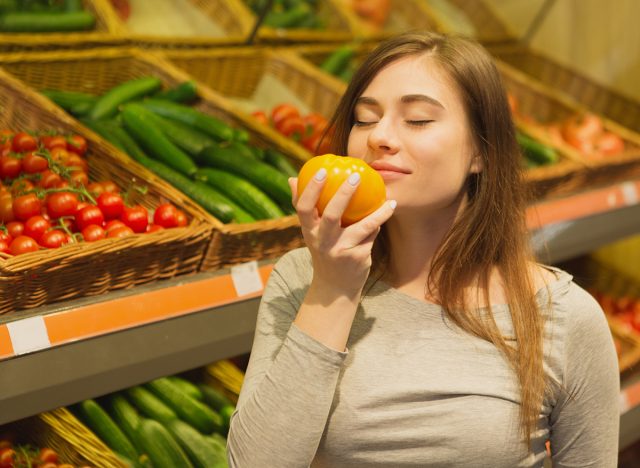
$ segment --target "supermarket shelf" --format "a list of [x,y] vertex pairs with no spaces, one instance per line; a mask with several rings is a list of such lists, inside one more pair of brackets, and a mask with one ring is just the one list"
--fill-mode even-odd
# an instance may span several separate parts
[[621,386],[621,396],[620,403],[621,419],[620,428],[619,449],[622,450],[630,446],[640,438],[640,373],[637,371],[623,380]]
[[[51,346],[42,350],[11,356],[6,356],[7,340],[2,339],[5,349],[5,358],[0,364],[0,424],[140,383],[162,376],[205,365],[219,359],[248,352],[251,346],[261,291],[239,297],[236,293],[230,272],[226,270],[215,274],[201,274],[178,280],[157,283],[146,287],[100,296],[98,301],[86,299],[65,304],[64,308],[34,309],[18,319],[29,319],[43,313],[46,322],[51,325]],[[267,263],[258,269],[264,285],[273,265]],[[79,314],[90,316],[81,319]]]

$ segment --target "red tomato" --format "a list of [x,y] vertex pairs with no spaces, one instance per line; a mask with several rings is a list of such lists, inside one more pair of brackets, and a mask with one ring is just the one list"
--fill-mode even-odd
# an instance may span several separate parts
[[4,240],[0,240],[0,252],[10,254],[10,247],[9,249],[10,242],[8,242]]
[[102,212],[98,206],[92,205],[88,205],[77,212],[75,218],[76,225],[79,231],[83,231],[87,226],[92,225],[96,225],[101,226],[104,222],[104,216]]
[[280,121],[276,126],[276,129],[282,134],[297,141],[301,140],[305,134],[306,126],[301,117],[290,117]]
[[306,125],[305,136],[309,136],[317,133],[323,133],[328,125],[328,121],[325,117],[318,113],[310,113],[303,117],[303,121]]
[[70,177],[71,181],[71,185],[76,187],[85,186],[89,183],[89,178],[86,172],[81,170],[75,171],[75,170],[71,172]]
[[154,213],[153,220],[154,223],[161,226],[165,228],[170,228],[178,226],[177,212],[178,210],[173,204],[169,203],[163,203],[157,207]]
[[6,224],[7,231],[10,236],[14,239],[19,236],[23,234],[24,230],[24,223],[23,223],[19,221],[11,221]]
[[7,223],[15,219],[15,215],[13,211],[13,198],[11,193],[7,192],[0,195],[0,222]]
[[612,156],[620,153],[624,151],[625,147],[624,142],[621,137],[613,133],[609,132],[605,132],[596,139],[595,144],[595,151],[596,151],[606,156]]
[[116,227],[107,231],[106,237],[109,238],[115,238],[126,237],[132,235],[134,235],[134,231],[129,227],[125,225],[126,226],[122,226]]
[[261,123],[268,126],[270,123],[269,124],[269,119],[265,112],[261,110],[260,110],[253,112],[251,115],[257,120]]
[[38,468],[58,468],[58,465],[55,463],[47,462],[47,463],[40,465],[38,465]]
[[34,152],[29,152],[23,157],[22,162],[22,167],[24,171],[29,174],[32,174],[44,171],[49,168],[48,161],[44,157],[39,155]]
[[38,243],[32,238],[28,236],[23,235],[19,235],[12,241],[9,247],[11,254],[15,255],[19,255],[24,253],[33,252],[39,250]]
[[296,107],[290,104],[281,104],[276,106],[272,109],[271,116],[271,120],[273,124],[277,128],[278,124],[282,121],[291,117],[300,117],[300,113]]
[[81,156],[85,154],[87,150],[87,142],[85,138],[79,135],[73,135],[67,139],[67,149]]
[[55,147],[50,150],[50,155],[53,161],[58,162],[62,164],[69,158],[69,152],[65,149],[67,148],[59,147]]
[[18,220],[25,221],[31,217],[40,214],[42,205],[41,201],[33,192],[28,194],[19,196],[13,199],[13,209],[15,216]]
[[147,209],[140,205],[136,205],[132,207],[124,207],[123,211],[120,218],[123,223],[131,228],[134,232],[139,233],[145,232],[149,221],[149,215]]
[[68,234],[61,230],[57,229],[53,229],[48,231],[43,234],[39,241],[40,245],[47,248],[58,248],[64,244],[68,243]]
[[46,204],[48,213],[51,218],[58,218],[64,216],[71,216],[75,214],[78,204],[78,198],[76,194],[71,192],[56,192],[48,195]]
[[102,183],[96,182],[92,182],[87,185],[87,190],[93,195],[97,197],[98,196],[105,191],[103,186]]
[[320,168],[326,168],[328,175],[317,204],[318,214],[322,214],[327,204],[350,174],[357,171],[361,176],[361,182],[342,216],[342,225],[347,226],[356,222],[378,209],[386,201],[386,190],[382,177],[362,160],[355,158],[328,154],[312,158],[305,163],[299,173],[297,191],[298,195],[302,194],[308,183]]
[[106,236],[106,231],[99,225],[92,224],[87,226],[83,229],[81,233],[85,242],[94,242],[98,240],[104,239]]
[[119,193],[120,191],[117,185],[113,181],[110,180],[106,181],[100,182],[105,192],[114,193]]
[[51,227],[51,223],[41,215],[31,216],[25,223],[24,226],[24,235],[31,237],[39,242],[42,237]]
[[331,149],[331,142],[329,136],[324,136],[324,139],[322,134],[315,134],[310,137],[302,141],[302,145],[312,153],[318,155],[327,154]]
[[42,448],[39,453],[38,460],[42,462],[46,462],[57,463],[58,461],[58,455],[53,449],[49,448]]
[[16,453],[12,448],[8,448],[0,452],[0,468],[13,468],[16,460]]
[[[6,228],[7,227],[2,227],[2,229],[0,229],[0,241],[3,241],[9,243],[13,240],[13,238]],[[0,448],[2,448],[2,446],[0,443]]]
[[124,207],[124,203],[122,198],[119,194],[108,192],[104,192],[98,196],[97,201],[98,206],[103,213],[106,220],[114,219],[120,217],[123,211]]
[[25,132],[19,132],[14,135],[12,143],[12,148],[14,152],[20,152],[35,151],[38,147],[38,143],[37,139],[33,136]]
[[19,176],[22,171],[22,160],[12,156],[6,155],[2,155],[0,158],[0,177],[4,179],[13,179]]
[[157,224],[149,224],[147,228],[146,232],[149,233],[160,231],[165,229],[165,228]]
[[178,210],[177,215],[178,227],[182,227],[187,226],[188,222],[188,220],[186,215],[183,210]]
[[16,179],[12,181],[10,189],[14,196],[21,195],[33,189],[33,183],[27,179]]
[[67,167],[72,168],[86,172],[90,171],[88,163],[85,159],[74,153],[70,153],[70,155],[63,164]]
[[50,170],[46,170],[41,173],[40,181],[38,181],[38,185],[43,188],[53,188],[57,186],[62,180],[60,176]]
[[57,148],[62,148],[66,150],[67,146],[67,141],[63,136],[59,135],[53,135],[49,136],[43,136],[39,138],[44,147],[50,151],[54,148],[59,147]]

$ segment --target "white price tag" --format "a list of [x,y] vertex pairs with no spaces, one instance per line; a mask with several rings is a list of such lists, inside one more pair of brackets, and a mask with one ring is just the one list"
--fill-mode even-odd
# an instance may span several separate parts
[[627,397],[626,393],[623,389],[620,394],[620,411],[621,415],[625,413],[629,410],[631,405],[630,404]]
[[15,321],[7,324],[7,326],[15,355],[25,354],[47,348],[51,346],[43,316],[36,316],[29,318]]
[[249,262],[237,265],[231,267],[231,276],[237,295],[241,296],[261,291],[263,288],[262,280],[259,273],[257,261]]
[[634,205],[638,203],[638,195],[635,184],[631,182],[625,182],[621,187],[625,204],[628,206]]

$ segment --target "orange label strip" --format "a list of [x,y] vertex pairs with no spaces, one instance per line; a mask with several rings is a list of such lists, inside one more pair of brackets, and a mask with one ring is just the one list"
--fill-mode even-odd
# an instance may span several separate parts
[[640,196],[640,181],[632,181],[603,189],[586,192],[562,199],[543,202],[533,205],[527,209],[527,225],[530,230],[538,229],[546,225],[583,218],[592,215],[637,204]]
[[4,324],[0,326],[0,360],[5,359],[14,355],[14,351],[9,332],[7,326]]

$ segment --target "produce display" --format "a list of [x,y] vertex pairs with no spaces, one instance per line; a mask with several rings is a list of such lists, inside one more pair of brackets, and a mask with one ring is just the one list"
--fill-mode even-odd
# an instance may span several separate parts
[[355,58],[356,50],[356,46],[349,44],[344,44],[327,56],[320,65],[321,70],[329,74],[338,78],[347,83],[350,82],[357,65]]
[[[317,16],[317,2],[321,0],[274,0],[269,11],[264,18],[263,25],[273,28],[282,28],[286,29],[295,28],[322,29],[325,25],[324,22]],[[247,0],[247,4],[254,13],[258,16],[267,6],[268,2],[265,0]]]
[[90,30],[95,27],[96,19],[93,13],[83,9],[82,0],[3,0],[0,4],[0,32],[11,33],[38,33],[84,31]]
[[187,105],[198,98],[194,82],[185,82],[173,88],[163,90],[160,80],[154,77],[142,77],[118,85],[100,96],[57,90],[43,90],[44,94],[79,119],[87,126],[154,173],[174,186],[222,222],[247,223],[265,219],[276,219],[292,213],[291,196],[287,178],[297,172],[285,156],[271,148],[260,148],[249,143],[249,135],[245,130],[229,126],[224,121],[205,114]]
[[[328,120],[323,116],[314,112],[304,115],[292,104],[284,103],[274,107],[269,113],[262,110],[253,112],[252,116],[260,122],[274,128],[283,135],[299,143],[306,149],[313,154],[317,155],[324,154],[330,151],[331,139],[330,133],[328,131]],[[295,172],[290,174],[294,176]]]
[[227,466],[226,457],[226,438],[229,428],[229,421],[236,407],[223,393],[208,385],[194,383],[177,375],[159,379],[93,400],[86,400],[74,406],[73,410],[82,421],[109,447],[125,462],[133,466],[168,468],[202,468]]
[[[76,465],[65,463],[63,459],[55,450],[45,447],[40,448],[27,444],[20,444],[12,442],[16,438],[14,434],[0,434],[0,468],[76,468]],[[77,468],[90,468],[85,465]]]

